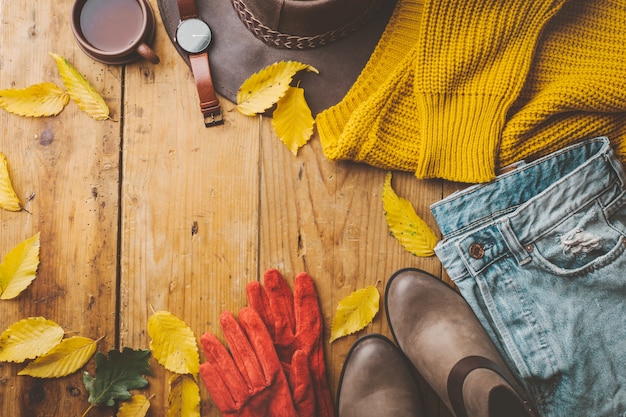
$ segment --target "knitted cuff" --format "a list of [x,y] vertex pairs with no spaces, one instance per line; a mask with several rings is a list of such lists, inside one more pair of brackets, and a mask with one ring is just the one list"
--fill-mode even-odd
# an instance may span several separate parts
[[[397,68],[401,65],[406,65],[405,60],[407,55],[414,47],[417,42],[422,9],[424,0],[399,0],[379,42],[366,65],[354,84],[340,103],[320,113],[316,118],[316,123],[324,154],[329,160],[354,159],[358,153],[362,153],[362,136],[360,132],[357,138],[352,133],[344,131],[357,110],[364,106],[372,107],[371,103],[365,104],[378,94],[383,86],[391,82],[390,78],[397,72]],[[377,116],[375,112],[366,116],[370,121]],[[360,113],[366,113],[370,110],[361,109]]]
[[495,178],[495,163],[500,134],[503,127],[507,109],[510,103],[502,97],[494,96],[479,96],[456,94],[433,94],[421,96],[418,103],[421,125],[420,133],[422,138],[416,177],[421,178],[429,178],[433,177],[462,182],[486,182]]

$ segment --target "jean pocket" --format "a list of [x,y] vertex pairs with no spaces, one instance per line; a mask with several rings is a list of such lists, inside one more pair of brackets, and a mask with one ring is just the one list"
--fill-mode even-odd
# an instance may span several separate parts
[[607,217],[601,204],[597,201],[568,216],[545,233],[530,246],[533,260],[551,272],[564,276],[582,273],[594,268],[599,268],[606,265],[612,261],[624,251],[626,240],[622,224],[626,216],[626,206],[613,212],[612,219]]

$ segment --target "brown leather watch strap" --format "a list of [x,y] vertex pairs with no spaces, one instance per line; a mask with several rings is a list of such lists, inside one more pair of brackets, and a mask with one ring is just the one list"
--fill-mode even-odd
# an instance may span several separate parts
[[190,54],[189,56],[192,72],[193,72],[200,101],[200,107],[205,120],[205,126],[208,127],[223,124],[224,122],[223,116],[221,111],[220,104],[215,92],[210,71],[208,53],[204,52],[199,54]]
[[196,5],[195,0],[177,0],[180,16],[181,21],[186,19],[198,17],[198,14]]

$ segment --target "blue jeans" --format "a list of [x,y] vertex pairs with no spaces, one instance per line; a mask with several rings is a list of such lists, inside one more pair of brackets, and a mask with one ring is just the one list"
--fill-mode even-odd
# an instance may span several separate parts
[[521,164],[487,184],[473,186],[450,196],[431,207],[443,236],[435,251],[443,265],[516,375],[532,396],[541,415],[545,417],[610,417],[626,416],[626,177],[606,138],[595,138],[567,148],[530,163]]

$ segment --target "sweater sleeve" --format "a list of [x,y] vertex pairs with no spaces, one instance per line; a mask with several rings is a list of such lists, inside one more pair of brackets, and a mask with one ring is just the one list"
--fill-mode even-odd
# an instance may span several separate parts
[[420,31],[421,44],[415,65],[415,99],[420,117],[421,147],[416,175],[421,178],[438,177],[467,182],[485,182],[494,178],[496,156],[507,112],[519,94],[529,69],[538,37],[546,24],[566,0],[485,0],[447,1],[431,0],[425,4]]

